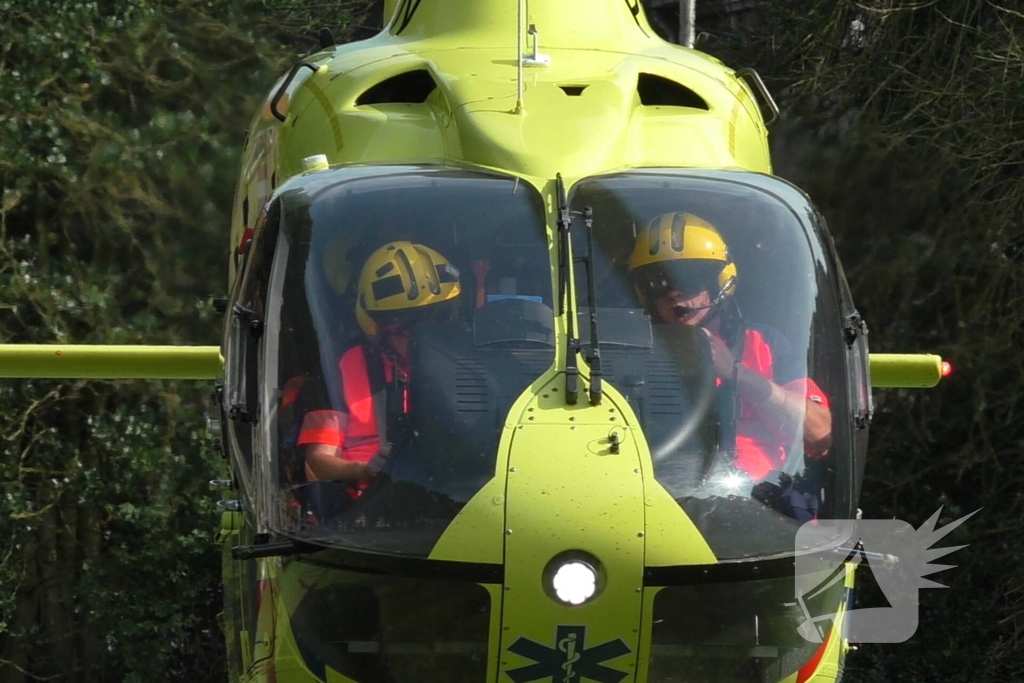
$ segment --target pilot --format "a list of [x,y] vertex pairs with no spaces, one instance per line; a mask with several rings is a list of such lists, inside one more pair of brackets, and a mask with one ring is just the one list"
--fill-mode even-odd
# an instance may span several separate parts
[[459,272],[446,258],[431,248],[407,241],[396,241],[384,245],[373,252],[364,264],[358,281],[356,318],[364,334],[363,339],[342,354],[338,367],[343,405],[336,409],[311,411],[305,415],[297,442],[304,454],[306,477],[309,482],[342,481],[349,498],[356,499],[379,472],[393,451],[394,441],[401,436],[403,419],[408,410],[408,349],[411,329],[420,322],[450,318],[460,293]]
[[737,268],[720,233],[708,222],[690,213],[676,212],[657,215],[638,235],[627,267],[638,295],[657,323],[698,326],[706,333],[718,383],[734,380],[740,403],[736,421],[736,464],[756,481],[764,478],[773,471],[782,469],[788,445],[796,442],[801,428],[805,455],[813,459],[823,457],[830,447],[832,428],[828,399],[812,379],[794,375],[787,369],[795,360],[791,346],[777,330],[743,320],[731,299],[737,287]]

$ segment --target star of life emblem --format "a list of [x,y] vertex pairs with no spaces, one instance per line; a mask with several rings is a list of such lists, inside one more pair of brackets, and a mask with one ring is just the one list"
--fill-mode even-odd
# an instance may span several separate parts
[[526,683],[548,679],[555,683],[580,683],[585,680],[600,683],[618,683],[628,676],[626,672],[607,666],[605,662],[630,653],[630,649],[622,639],[612,640],[590,648],[586,648],[586,626],[559,625],[557,629],[554,648],[520,636],[508,649],[510,652],[535,662],[506,672],[514,683]]

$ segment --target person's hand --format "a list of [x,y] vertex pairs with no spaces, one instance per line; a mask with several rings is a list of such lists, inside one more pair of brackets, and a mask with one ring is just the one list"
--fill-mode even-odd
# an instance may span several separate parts
[[723,340],[706,330],[701,328],[707,336],[709,340],[713,366],[717,376],[724,379],[732,379],[735,368],[736,359]]
[[369,464],[359,463],[353,463],[353,470],[354,478],[357,483],[362,483],[372,481],[377,476],[378,472],[372,469]]

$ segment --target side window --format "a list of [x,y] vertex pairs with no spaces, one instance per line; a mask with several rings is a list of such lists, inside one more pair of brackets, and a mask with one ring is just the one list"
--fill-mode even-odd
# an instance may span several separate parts
[[273,260],[279,212],[276,204],[271,206],[258,219],[252,240],[245,247],[237,285],[231,300],[226,348],[227,381],[226,396],[233,451],[241,466],[243,481],[248,485],[252,470],[253,456],[253,433],[258,417],[259,362],[266,317],[266,288]]

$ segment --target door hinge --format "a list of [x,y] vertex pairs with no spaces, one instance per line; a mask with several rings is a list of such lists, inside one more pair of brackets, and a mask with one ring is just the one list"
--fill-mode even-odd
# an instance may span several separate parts
[[843,338],[848,347],[852,347],[859,337],[868,335],[868,329],[866,323],[858,312],[854,312],[846,317],[843,324]]

